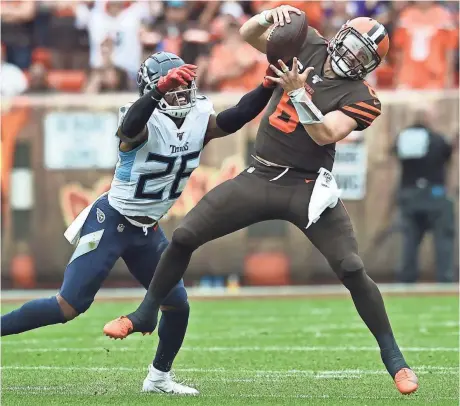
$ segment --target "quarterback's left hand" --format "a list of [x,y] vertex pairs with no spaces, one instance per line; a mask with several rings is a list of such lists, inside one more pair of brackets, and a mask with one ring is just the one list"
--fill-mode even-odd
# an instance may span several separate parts
[[282,60],[278,60],[279,65],[281,68],[281,70],[274,66],[275,65],[270,65],[271,70],[276,73],[278,77],[266,76],[265,79],[270,81],[283,87],[286,93],[299,89],[304,87],[306,81],[309,74],[314,68],[310,67],[306,68],[302,73],[299,73],[298,60],[294,57],[292,69],[291,71]]

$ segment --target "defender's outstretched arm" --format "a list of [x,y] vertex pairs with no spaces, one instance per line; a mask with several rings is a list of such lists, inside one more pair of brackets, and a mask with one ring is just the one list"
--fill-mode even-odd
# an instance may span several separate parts
[[273,93],[275,86],[266,87],[263,83],[256,88],[244,95],[236,105],[225,110],[216,115],[212,115],[210,118],[204,144],[206,145],[209,141],[215,138],[219,138],[234,133],[243,127],[247,123],[251,121],[261,113],[268,103]]

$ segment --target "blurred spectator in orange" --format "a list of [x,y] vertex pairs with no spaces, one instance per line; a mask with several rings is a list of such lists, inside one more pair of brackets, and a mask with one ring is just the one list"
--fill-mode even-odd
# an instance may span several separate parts
[[6,61],[23,69],[30,67],[33,43],[33,23],[36,13],[36,2],[32,1],[21,1],[1,1],[0,13],[2,26],[1,25],[2,42],[6,47]]
[[262,70],[265,71],[267,63],[264,56],[258,51],[253,48],[242,39],[239,33],[240,25],[238,21],[230,17],[227,22],[224,39],[220,44],[216,45],[212,48],[204,84],[209,88],[214,90],[229,91],[243,91],[255,87],[263,76]]
[[401,13],[398,26],[392,40],[392,44],[398,51],[396,62],[397,87],[402,88],[427,89],[436,89],[449,88],[453,86],[454,72],[454,53],[458,39],[452,15],[446,8],[432,1],[419,1],[407,6]]
[[11,63],[6,62],[5,46],[2,44],[1,51],[1,70],[0,93],[2,97],[12,97],[22,93],[27,89],[28,85],[26,76],[21,69],[17,66]]
[[102,42],[100,53],[101,51],[102,62],[101,67],[92,70],[85,91],[87,93],[99,93],[123,91],[128,90],[127,73],[122,69],[116,66],[112,61],[112,56],[114,44],[112,39],[109,37]]
[[294,1],[294,2],[262,0],[252,0],[251,2],[254,15],[264,10],[272,9],[284,4],[289,4],[305,12],[308,19],[308,24],[313,27],[321,31],[323,22],[323,13],[321,1]]

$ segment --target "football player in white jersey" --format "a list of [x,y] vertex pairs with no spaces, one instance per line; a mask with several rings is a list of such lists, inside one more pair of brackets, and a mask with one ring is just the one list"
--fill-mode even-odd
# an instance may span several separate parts
[[[195,78],[196,66],[186,65],[182,59],[172,53],[160,52],[150,56],[140,67],[138,75],[140,98],[132,104],[121,108],[117,135],[119,139],[119,158],[110,190],[82,212],[67,229],[65,236],[76,248],[66,268],[62,287],[56,296],[31,301],[1,317],[1,336],[16,334],[44,326],[68,322],[87,310],[117,260],[122,257],[133,276],[147,289],[159,260],[168,243],[158,223],[180,195],[190,174],[198,166],[202,149],[211,140],[237,131],[263,111],[273,92],[273,86],[267,81],[244,96],[237,105],[216,115],[210,100],[196,94]],[[143,391],[197,395],[196,389],[174,382],[170,373],[171,366],[183,342],[189,317],[189,305],[182,279],[161,304],[162,316],[158,332],[160,338],[155,358],[143,383]],[[116,339],[117,333],[109,330],[104,333]],[[121,323],[130,321],[122,318]]]

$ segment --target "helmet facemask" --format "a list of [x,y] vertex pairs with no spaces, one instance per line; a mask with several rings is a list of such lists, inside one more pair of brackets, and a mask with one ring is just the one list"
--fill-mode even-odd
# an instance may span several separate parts
[[[157,108],[162,112],[174,118],[184,118],[190,111],[192,107],[196,105],[196,98],[197,88],[194,80],[187,86],[182,86],[174,90],[168,92],[160,101]],[[144,95],[154,88],[158,82],[158,80],[147,83],[144,88],[143,93]]]
[[331,65],[335,74],[342,77],[357,80],[362,80],[365,76],[376,68],[380,64],[381,59],[376,50],[377,46],[373,40],[362,34],[352,27],[345,27],[339,31],[337,35],[330,41],[328,49],[331,59]]
[[182,86],[165,94],[158,105],[158,109],[164,113],[172,117],[177,118],[184,118],[196,104],[196,98],[197,88],[194,80],[187,86]]

